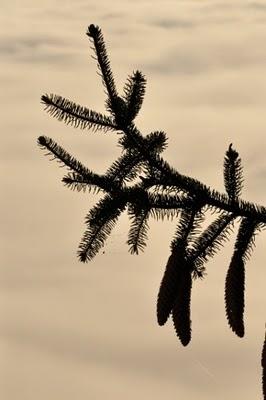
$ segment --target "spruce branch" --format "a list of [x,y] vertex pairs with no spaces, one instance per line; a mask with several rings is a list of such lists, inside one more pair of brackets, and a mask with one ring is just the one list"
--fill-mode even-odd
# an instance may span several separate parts
[[67,99],[57,95],[51,94],[50,95],[46,94],[41,97],[41,102],[45,105],[45,109],[50,115],[63,122],[76,128],[85,129],[101,130],[105,131],[112,130],[116,130],[117,127],[113,119],[109,117],[88,109],[88,108],[78,105],[71,101]]
[[108,194],[104,198],[99,201],[95,207],[91,209],[85,220],[87,228],[82,238],[78,251],[78,256],[81,261],[86,262],[92,259],[104,245],[107,238],[110,234],[116,223],[120,214],[124,211],[126,204],[125,200],[122,200],[114,198]]
[[137,152],[133,150],[128,150],[113,163],[107,171],[106,174],[109,178],[120,183],[129,182],[133,180],[138,177],[141,172],[143,168],[143,157]]
[[127,106],[127,117],[128,123],[132,122],[140,111],[143,101],[145,93],[146,80],[144,76],[141,72],[137,70],[137,71],[132,74],[128,79],[124,87],[124,93],[123,98]]
[[[202,278],[205,274],[207,261],[217,253],[229,238],[236,219],[241,220],[235,245],[225,282],[225,303],[227,319],[230,327],[241,338],[244,334],[244,312],[245,266],[254,246],[256,236],[266,225],[266,207],[247,201],[240,198],[243,185],[243,171],[239,155],[231,143],[225,155],[223,166],[225,193],[220,192],[194,178],[182,174],[165,160],[161,154],[167,146],[167,135],[162,131],[155,131],[144,136],[134,123],[143,103],[146,87],[146,77],[138,70],[128,77],[121,96],[118,94],[109,61],[102,32],[98,26],[90,24],[87,33],[93,46],[99,71],[107,98],[105,104],[106,108],[110,115],[104,115],[77,104],[63,97],[55,95],[43,95],[41,99],[47,112],[52,116],[76,128],[107,131],[113,131],[119,134],[118,144],[123,152],[102,175],[91,171],[50,138],[43,136],[38,137],[38,145],[62,165],[66,166],[70,171],[61,180],[71,190],[99,192],[104,195],[89,212],[85,219],[86,229],[78,249],[78,257],[81,262],[91,261],[103,246],[121,214],[127,209],[131,224],[127,241],[130,253],[137,253],[145,248],[149,226],[148,221],[149,217],[160,219],[168,218],[175,222],[177,227],[170,246],[170,254],[160,286],[157,301],[157,319],[159,325],[164,325],[171,314],[176,333],[184,347],[191,341],[191,293],[193,278]],[[204,229],[203,224],[208,209],[219,213],[216,219]],[[262,356],[263,378],[263,392],[265,398],[265,341]]]
[[62,166],[67,166],[68,168],[81,175],[85,175],[85,176],[90,174],[90,171],[72,156],[52,139],[48,137],[44,136],[40,136],[38,139],[38,144],[43,150],[47,150],[49,152],[45,154],[47,155],[51,155],[53,156],[53,160],[57,160]]
[[156,132],[152,132],[145,137],[144,137],[138,133],[137,140],[141,146],[137,146],[135,144],[135,139],[132,140],[129,135],[123,135],[121,139],[119,141],[120,146],[124,149],[132,149],[130,150],[136,149],[138,153],[142,155],[142,156],[145,160],[147,159],[143,153],[143,150],[139,151],[141,147],[141,148],[145,147],[146,151],[151,152],[155,154],[160,153],[166,149],[167,145],[167,139],[166,134],[162,131],[154,131]]
[[139,251],[144,251],[148,237],[147,236],[147,232],[149,227],[148,220],[150,212],[150,208],[141,208],[134,206],[129,208],[129,216],[132,221],[128,236],[128,241],[129,249],[132,254],[139,254]]
[[152,193],[148,193],[148,203],[151,210],[151,216],[158,220],[161,219],[163,220],[165,218],[173,220],[174,218],[179,216],[180,212],[187,207],[192,207],[194,203],[193,199],[185,195],[177,195],[173,196],[168,193],[162,194],[164,193],[158,193],[155,191]]
[[82,191],[85,192],[86,190],[89,192],[97,193],[101,191],[104,191],[103,187],[107,187],[106,186],[97,175],[93,174],[91,176],[87,175],[86,176],[78,174],[74,172],[70,173],[69,173],[62,178],[62,182],[64,183],[66,187],[70,188],[72,190]]
[[253,219],[249,218],[242,218],[239,228],[238,234],[236,240],[234,254],[236,254],[241,258],[246,261],[249,257],[253,248],[255,245],[255,238],[256,232],[259,228],[259,225],[257,221]]
[[242,171],[241,160],[238,153],[232,148],[232,144],[230,144],[229,148],[226,153],[224,163],[224,180],[226,191],[228,195],[230,200],[232,201],[236,200],[241,193],[243,182]]
[[225,241],[229,240],[229,234],[232,229],[233,222],[235,217],[232,213],[230,214],[223,212],[220,216],[207,227],[191,244],[191,248],[189,250],[188,258],[194,265],[195,271],[199,271],[204,272],[204,268],[203,265],[207,262],[209,258],[214,256],[215,254],[221,247]]
[[171,249],[173,250],[176,246],[180,247],[180,242],[182,242],[184,248],[187,248],[190,242],[190,240],[193,236],[198,226],[198,221],[196,221],[197,214],[201,213],[201,206],[200,208],[198,204],[193,208],[184,208],[181,213],[181,217],[179,222],[178,223],[176,232],[171,243]]
[[114,80],[112,71],[110,66],[110,62],[107,53],[104,40],[103,35],[99,26],[91,24],[88,28],[87,35],[92,40],[94,45],[93,49],[95,52],[97,58],[99,71],[102,77],[102,81],[107,90],[108,95],[111,102],[112,106],[114,106],[115,100],[118,96]]
[[232,203],[228,196],[220,193],[216,190],[212,190],[204,184],[195,179],[181,174],[173,168],[163,159],[157,154],[156,155],[150,154],[147,150],[145,145],[143,146],[142,136],[135,126],[131,124],[130,126],[125,129],[125,133],[129,137],[136,148],[142,153],[149,163],[157,172],[157,179],[156,184],[165,186],[170,185],[175,185],[180,189],[186,191],[191,195],[196,197],[199,201],[203,201],[211,207],[213,207],[230,212],[234,212],[237,216],[244,216],[254,218],[265,225],[266,221],[266,208],[240,199]]

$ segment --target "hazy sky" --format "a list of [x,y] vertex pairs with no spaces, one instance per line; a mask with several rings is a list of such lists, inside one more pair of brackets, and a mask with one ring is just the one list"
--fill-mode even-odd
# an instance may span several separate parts
[[100,253],[93,262],[85,265],[77,261],[76,250],[85,227],[83,219],[98,197],[70,191],[60,183],[65,171],[45,157],[36,144],[37,137],[42,134],[52,137],[91,169],[102,173],[119,154],[116,135],[77,130],[49,117],[40,103],[40,96],[45,93],[57,93],[97,111],[104,111],[104,94],[85,32],[91,23],[100,25],[104,34],[118,88],[122,88],[127,76],[138,68],[147,76],[147,92],[142,111],[135,121],[143,133],[164,129],[169,138],[169,146],[164,157],[181,172],[197,178],[214,188],[223,191],[223,156],[230,143],[239,151],[243,162],[245,181],[244,198],[265,205],[266,85],[266,5],[264,1],[165,0],[103,1],[1,0],[0,29],[2,124],[1,167],[2,188],[1,203],[2,248],[0,274],[0,397],[5,400],[90,399],[138,400],[185,399],[189,400],[236,399],[248,400],[261,398],[261,379],[260,356],[264,334],[265,312],[265,234],[260,235],[253,255],[247,266],[246,301],[246,334],[244,339],[237,338],[227,326],[224,309],[224,281],[233,246],[233,240],[208,264],[206,280],[195,283],[192,294],[192,342],[184,349],[175,335],[171,321],[164,327],[157,326],[155,306],[158,288],[169,253],[170,240],[175,228],[174,223],[151,221],[150,239],[144,255],[131,256],[125,244],[129,224],[126,216],[122,218],[106,246],[104,254]]

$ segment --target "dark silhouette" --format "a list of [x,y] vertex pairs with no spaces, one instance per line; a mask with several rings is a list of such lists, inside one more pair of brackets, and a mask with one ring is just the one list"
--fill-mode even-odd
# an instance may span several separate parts
[[[122,148],[122,154],[103,175],[96,174],[83,165],[50,138],[43,136],[38,137],[38,144],[70,170],[63,178],[63,183],[71,189],[84,190],[95,190],[103,193],[103,197],[90,211],[85,220],[87,228],[82,238],[78,251],[80,261],[86,262],[92,259],[104,245],[107,238],[122,212],[127,209],[131,224],[127,241],[131,253],[137,253],[146,246],[149,217],[177,220],[176,232],[171,243],[171,252],[160,287],[157,303],[157,317],[159,325],[164,325],[171,314],[177,336],[185,347],[191,339],[190,300],[193,279],[204,277],[206,263],[221,247],[228,238],[236,219],[240,220],[236,241],[225,284],[225,308],[229,326],[240,337],[244,337],[244,311],[245,265],[254,245],[255,235],[265,228],[266,220],[266,208],[240,199],[243,182],[241,161],[238,153],[230,144],[224,158],[224,177],[225,193],[219,193],[195,179],[181,174],[167,163],[160,155],[166,147],[167,138],[163,131],[155,131],[143,137],[133,122],[141,108],[145,93],[146,79],[140,71],[136,71],[128,77],[122,97],[118,95],[106,50],[103,36],[99,26],[90,25],[87,34],[92,42],[106,94],[106,108],[110,115],[104,115],[76,104],[60,96],[54,95],[43,95],[42,100],[48,113],[59,120],[78,128],[108,131],[117,131],[119,144]],[[202,224],[208,210],[217,212],[217,218],[203,231]],[[264,374],[263,385],[265,399],[265,343],[262,360]]]

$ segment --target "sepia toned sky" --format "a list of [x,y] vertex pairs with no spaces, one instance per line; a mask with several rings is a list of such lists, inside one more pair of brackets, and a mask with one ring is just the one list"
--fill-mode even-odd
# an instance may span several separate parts
[[0,0],[1,161],[0,356],[0,397],[5,400],[90,399],[139,400],[184,399],[189,400],[234,399],[261,399],[261,377],[260,356],[264,335],[265,313],[265,232],[258,236],[254,253],[247,265],[246,280],[245,337],[241,340],[233,334],[227,325],[224,308],[224,279],[232,252],[237,226],[231,239],[217,256],[208,263],[206,279],[195,282],[192,293],[192,342],[184,349],[175,335],[171,320],[163,328],[156,324],[156,298],[160,282],[169,253],[169,246],[175,227],[174,222],[150,222],[149,239],[145,253],[135,257],[129,254],[126,242],[129,223],[126,215],[122,217],[102,252],[89,264],[78,263],[76,251],[85,228],[84,218],[99,196],[70,191],[60,182],[66,171],[47,158],[35,143],[39,134],[50,136],[91,169],[103,173],[119,154],[116,134],[76,130],[50,117],[40,104],[40,95],[47,93],[56,93],[97,111],[104,112],[105,97],[88,38],[85,34],[89,23],[97,24],[102,28],[118,89],[122,89],[128,75],[138,68],[147,76],[147,91],[142,110],[135,123],[144,134],[161,129],[167,133],[169,146],[163,156],[180,172],[196,178],[223,193],[223,157],[230,143],[239,151],[243,162],[245,182],[243,198],[265,206],[266,200],[265,180],[266,176],[265,146],[266,142],[266,5],[264,1],[190,0],[140,0],[130,1],[86,0],[66,1]]

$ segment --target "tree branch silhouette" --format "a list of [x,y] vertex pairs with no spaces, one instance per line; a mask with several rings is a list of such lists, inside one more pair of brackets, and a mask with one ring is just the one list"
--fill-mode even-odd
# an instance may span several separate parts
[[[164,325],[171,314],[176,333],[183,345],[187,346],[191,339],[190,299],[194,279],[205,276],[206,263],[229,239],[236,220],[240,221],[234,252],[227,273],[225,285],[225,302],[226,314],[230,328],[240,337],[244,337],[244,316],[245,266],[255,242],[255,236],[266,226],[266,208],[251,202],[245,201],[240,197],[243,184],[241,159],[231,143],[226,152],[223,166],[225,193],[221,193],[193,178],[180,173],[162,158],[161,154],[167,146],[167,138],[165,133],[161,131],[152,132],[145,136],[138,130],[134,122],[142,106],[146,88],[146,77],[139,71],[132,72],[125,84],[122,97],[118,94],[109,61],[102,32],[97,25],[89,25],[87,35],[92,43],[107,98],[105,104],[108,115],[104,115],[76,104],[64,97],[52,94],[43,95],[41,99],[47,112],[60,121],[78,128],[118,134],[118,142],[122,149],[122,155],[101,175],[93,172],[83,165],[50,138],[43,136],[38,137],[38,145],[70,170],[63,179],[63,183],[72,190],[90,190],[102,192],[104,196],[90,211],[85,219],[86,229],[78,249],[78,259],[83,262],[88,262],[99,252],[123,212],[127,210],[131,224],[128,236],[128,243],[131,253],[137,254],[145,248],[150,218],[162,219],[169,218],[178,224],[170,247],[171,251],[160,287],[157,300],[157,319],[159,325]],[[202,225],[209,210],[218,212],[218,217],[204,230]],[[263,386],[265,395],[265,344],[262,357],[264,364]]]

